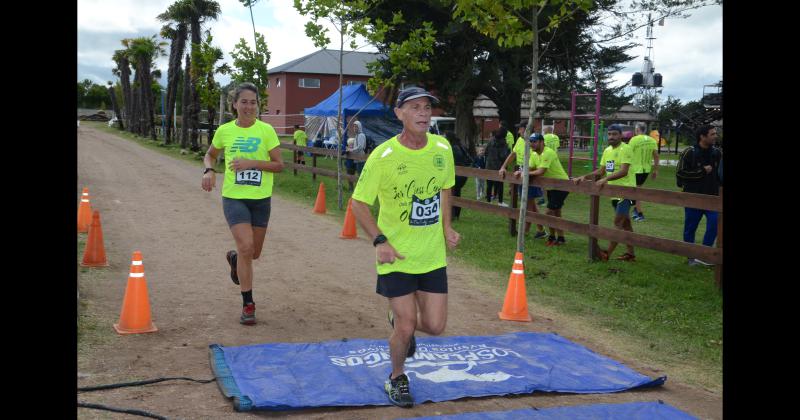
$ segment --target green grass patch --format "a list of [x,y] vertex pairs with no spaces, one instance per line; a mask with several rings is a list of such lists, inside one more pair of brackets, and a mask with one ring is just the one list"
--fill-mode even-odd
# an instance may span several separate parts
[[[589,262],[588,257],[588,238],[566,232],[567,244],[560,247],[544,247],[544,241],[533,241],[531,233],[526,240],[525,272],[530,305],[534,308],[538,305],[578,318],[596,334],[617,342],[626,349],[624,356],[646,363],[661,364],[673,378],[715,389],[722,389],[722,297],[715,287],[712,268],[687,266],[685,257],[636,248],[637,262]],[[508,234],[508,219],[462,208],[461,218],[452,225],[464,238],[458,248],[450,254],[461,263],[490,273],[481,280],[502,294],[506,288],[517,240]],[[336,179],[318,175],[314,182],[310,173],[299,171],[296,176],[288,169],[275,177],[274,192],[281,197],[313,207],[320,181],[326,184],[326,206],[329,214],[341,219],[351,193],[344,189],[341,212],[337,207]],[[633,222],[634,232],[668,239],[682,240],[684,208],[644,202],[643,206],[646,222]],[[585,223],[589,220],[589,196],[572,192],[567,198],[562,214],[565,219]],[[650,188],[677,191],[674,166],[661,166],[657,180],[650,178],[644,186]],[[613,228],[613,210],[608,197],[601,197],[600,225]],[[591,162],[574,161],[573,177],[591,171]],[[462,191],[462,198],[475,199],[475,182],[471,177]],[[336,160],[317,157],[317,166],[335,170]],[[704,221],[698,229],[696,239],[700,241],[705,231]],[[291,151],[283,150],[284,162],[292,162]],[[560,153],[563,166],[567,168],[567,150]],[[625,245],[619,245],[613,257],[625,252]],[[511,201],[507,185],[503,194],[506,202]],[[169,148],[155,147],[159,151],[169,154]],[[677,159],[664,153],[661,159]],[[600,240],[600,247],[607,247],[607,241]]]
[[78,288],[80,296],[78,300],[77,338],[78,352],[79,357],[86,357],[92,347],[106,343],[112,338],[112,331],[108,322],[102,319],[94,312],[88,291],[88,285],[98,280],[99,273],[92,268],[82,267],[79,264],[82,259],[86,244],[87,234],[79,234],[78,239],[78,267],[79,271],[78,278]]

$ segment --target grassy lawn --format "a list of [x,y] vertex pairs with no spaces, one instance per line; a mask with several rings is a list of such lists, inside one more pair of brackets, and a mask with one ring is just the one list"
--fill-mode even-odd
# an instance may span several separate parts
[[[685,257],[636,248],[637,262],[588,262],[588,238],[566,232],[567,244],[561,247],[544,247],[544,241],[534,241],[531,234],[526,241],[525,271],[529,303],[535,314],[537,306],[578,319],[596,335],[618,345],[620,355],[664,367],[666,374],[681,381],[720,391],[722,382],[722,296],[715,288],[712,268],[687,266]],[[459,221],[454,221],[454,228],[463,236],[459,248],[450,255],[461,263],[496,274],[480,280],[501,292],[506,289],[517,240],[508,234],[508,220],[464,208]],[[325,182],[327,212],[341,220],[344,212],[337,209],[336,179],[320,176],[313,182],[309,173],[299,171],[295,177],[288,169],[275,179],[275,191],[277,195],[312,207],[317,193],[319,181]],[[684,213],[680,207],[644,203],[645,222],[633,222],[634,232],[681,241]],[[589,219],[589,197],[572,192],[567,198],[562,213],[564,218],[582,223]],[[656,180],[648,179],[645,187],[677,191],[673,167],[662,166]],[[195,157],[180,154],[178,148],[162,147],[137,137],[139,143],[182,159],[193,160],[199,167],[203,163]],[[600,225],[613,228],[613,211],[608,197],[601,197]],[[576,161],[573,165],[573,177],[590,171],[590,162]],[[462,191],[462,198],[475,199],[475,181],[470,179]],[[318,166],[335,170],[335,159],[318,158]],[[130,134],[97,124],[103,130],[132,139]],[[703,221],[697,232],[697,242],[701,240],[706,227]],[[284,161],[291,162],[291,151],[283,151]],[[350,194],[346,189],[342,195],[345,208]],[[624,253],[624,245],[619,245],[614,256]],[[565,170],[567,151],[560,153]],[[507,185],[503,199],[510,201]],[[607,241],[600,240],[600,247],[607,247]],[[664,154],[661,159],[677,159]]]

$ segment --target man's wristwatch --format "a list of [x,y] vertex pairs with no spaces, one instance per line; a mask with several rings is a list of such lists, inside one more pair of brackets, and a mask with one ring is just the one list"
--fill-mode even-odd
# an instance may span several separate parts
[[376,236],[373,242],[373,246],[375,246],[375,247],[379,244],[385,243],[388,240],[386,236],[382,234],[380,234]]
[[204,175],[210,171],[216,173],[214,169],[209,167],[208,167],[204,169],[203,174]]

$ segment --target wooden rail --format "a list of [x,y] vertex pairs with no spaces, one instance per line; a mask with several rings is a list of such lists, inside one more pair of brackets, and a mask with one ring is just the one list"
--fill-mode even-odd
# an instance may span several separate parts
[[[599,188],[594,181],[588,180],[576,185],[572,180],[561,180],[530,176],[528,185],[590,195],[589,223],[581,223],[530,211],[526,211],[526,220],[558,229],[589,237],[590,241],[588,255],[591,260],[597,260],[597,240],[602,239],[676,255],[699,259],[715,264],[715,281],[718,287],[722,287],[723,258],[722,241],[722,187],[718,196],[634,187],[628,187],[604,184]],[[611,197],[619,197],[653,203],[715,211],[719,213],[718,220],[718,235],[716,247],[711,247],[599,226],[599,200],[600,196]],[[304,147],[282,142],[281,147],[288,150],[299,151],[313,154],[312,167],[295,163],[286,164],[294,169],[330,177],[337,177],[336,171],[316,167],[316,159],[318,155],[336,157],[338,151],[325,148]],[[485,202],[457,197],[452,197],[450,203],[455,206],[466,208],[515,220],[519,218],[518,209],[493,205]],[[468,167],[456,166],[455,171],[458,176],[472,177],[518,185],[522,185],[522,179],[513,177],[509,172],[502,178],[497,171]],[[369,155],[365,154],[342,153],[342,158],[358,161],[365,161]],[[342,178],[356,182],[359,176],[342,174]]]

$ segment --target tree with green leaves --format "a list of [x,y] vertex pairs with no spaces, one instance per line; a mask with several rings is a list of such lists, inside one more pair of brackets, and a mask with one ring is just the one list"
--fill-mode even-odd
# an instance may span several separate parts
[[223,64],[218,67],[216,63],[223,58],[223,53],[221,49],[211,44],[213,38],[210,31],[206,31],[206,38],[197,50],[193,52],[192,61],[194,65],[191,70],[197,74],[192,75],[198,82],[196,87],[199,93],[201,104],[205,106],[208,112],[208,120],[209,124],[208,135],[209,145],[214,133],[214,120],[218,101],[221,92],[220,85],[213,79],[216,73],[228,73],[230,69],[227,64]]
[[117,102],[116,95],[113,84],[111,81],[106,82],[108,86],[107,90],[112,106],[120,130],[124,130],[124,126],[122,121],[120,112],[120,108]]
[[[215,1],[211,0],[189,0],[189,16],[191,39],[191,47],[192,55],[199,49],[202,42],[201,25],[206,22],[212,20],[216,20],[221,12],[219,4]],[[188,122],[191,130],[190,135],[190,147],[192,151],[200,150],[198,141],[199,133],[199,113],[201,105],[199,94],[197,87],[199,75],[187,70],[185,74],[189,76],[190,82],[191,106],[189,110]],[[184,114],[183,119],[185,125],[187,122],[187,115]]]
[[112,69],[112,73],[120,78],[121,90],[122,88],[123,113],[121,117],[125,122],[125,124],[130,131],[132,110],[131,111],[132,100],[132,92],[130,80],[131,71],[130,64],[130,60],[128,56],[128,38],[121,41],[125,49],[116,50],[112,58],[116,65],[116,67]]
[[253,28],[254,41],[256,46],[258,45],[257,33],[255,27],[253,15],[252,6],[258,2],[258,0],[238,0],[246,7],[248,7],[250,14],[251,19],[251,23]]
[[179,0],[169,6],[165,12],[157,16],[158,21],[167,23],[161,30],[161,37],[170,40],[170,52],[167,75],[166,112],[166,126],[164,143],[169,145],[173,140],[173,113],[176,103],[181,70],[181,63],[185,49],[191,12],[191,5],[190,0]]
[[164,48],[167,44],[156,40],[157,35],[150,37],[140,37],[129,40],[128,49],[131,62],[135,66],[134,101],[135,116],[133,126],[136,133],[144,137],[149,135],[152,139],[156,140],[154,124],[154,97],[153,92],[154,76],[158,75],[151,72],[152,66],[157,58],[165,55]]
[[262,34],[255,34],[256,42],[256,46],[255,50],[251,50],[244,38],[240,38],[239,42],[230,53],[233,60],[233,65],[230,70],[231,80],[237,84],[245,82],[250,82],[255,84],[259,89],[260,107],[261,105],[260,113],[265,109],[267,100],[268,66],[270,59],[270,53],[265,38]]
[[[352,50],[357,50],[356,36],[363,31],[363,22],[360,16],[363,9],[359,9],[367,3],[362,0],[357,1],[335,0],[294,0],[294,7],[302,16],[308,16],[310,20],[305,24],[305,33],[313,42],[316,47],[324,48],[331,43],[328,33],[328,29],[319,22],[324,21],[329,22],[339,34],[339,92],[336,129],[338,145],[342,144],[343,129],[342,112],[343,61],[345,38],[349,38],[349,45]],[[337,201],[339,210],[343,209],[343,203],[341,173],[342,169],[341,147],[337,146]]]

